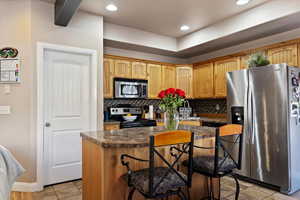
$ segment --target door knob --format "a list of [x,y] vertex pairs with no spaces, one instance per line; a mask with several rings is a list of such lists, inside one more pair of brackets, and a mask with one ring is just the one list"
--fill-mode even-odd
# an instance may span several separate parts
[[48,122],[46,122],[45,125],[45,127],[50,127],[52,125]]

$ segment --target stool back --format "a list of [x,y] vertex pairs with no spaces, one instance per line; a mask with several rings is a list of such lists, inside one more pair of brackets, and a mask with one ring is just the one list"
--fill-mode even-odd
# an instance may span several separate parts
[[[150,136],[149,165],[149,190],[150,196],[154,195],[156,190],[170,172],[174,173],[181,179],[185,182],[186,186],[190,187],[192,180],[192,163],[193,155],[194,137],[194,133],[189,131],[179,130],[174,131],[169,131],[158,133],[154,135]],[[154,186],[155,164],[158,161],[162,161],[169,169],[167,173],[163,175],[158,183]],[[184,154],[188,154],[188,161],[189,165],[188,167],[187,180],[174,168],[177,166]],[[159,147],[164,147],[166,146],[174,147],[178,152],[173,162],[168,161],[158,150]],[[157,157],[160,159],[155,159]]]
[[[214,174],[218,174],[219,169],[221,168],[224,163],[228,161],[227,159],[231,159],[237,169],[241,169],[242,158],[243,140],[243,126],[238,124],[229,124],[219,127],[217,130],[215,140],[215,145],[214,166]],[[220,157],[220,153],[223,153],[222,159],[223,159],[220,163],[219,161]],[[237,150],[233,149],[237,146]],[[238,156],[234,156],[235,153]],[[230,138],[231,139],[226,139],[226,138]]]

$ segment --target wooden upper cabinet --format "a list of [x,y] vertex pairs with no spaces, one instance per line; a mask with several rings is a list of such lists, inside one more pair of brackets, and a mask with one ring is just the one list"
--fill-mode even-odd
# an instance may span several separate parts
[[162,89],[175,88],[176,86],[176,67],[172,66],[162,66]]
[[177,88],[181,89],[185,91],[187,99],[188,98],[192,98],[193,96],[193,68],[190,66],[178,66],[180,67],[176,67],[176,88]]
[[240,58],[238,57],[234,57],[236,58],[233,58],[217,61],[214,63],[214,84],[215,82],[214,91],[215,97],[226,97],[227,95],[227,88],[226,73],[232,71],[241,69],[240,68]]
[[104,58],[104,64],[103,62],[104,70],[104,80],[103,84],[104,96],[106,98],[112,98],[113,96],[113,86],[114,68],[114,60],[112,59]]
[[251,55],[249,54],[250,55],[241,56],[240,67],[240,69],[247,69],[248,67],[248,61]]
[[194,98],[210,98],[214,97],[214,72],[213,63],[209,63],[200,65],[194,67],[193,76],[193,94]]
[[289,45],[281,47],[270,49],[268,51],[268,56],[271,63],[274,64],[286,63],[290,66],[297,66],[298,64],[298,51],[297,44],[292,44],[294,45]]
[[126,78],[132,78],[132,71],[131,62],[126,60],[115,60],[115,77]]
[[132,78],[137,79],[147,79],[147,65],[146,63],[138,62],[132,62]]
[[161,85],[162,81],[162,67],[161,65],[153,64],[148,64],[147,66],[147,70],[148,88],[148,98],[158,98],[158,93],[161,91],[162,87]]

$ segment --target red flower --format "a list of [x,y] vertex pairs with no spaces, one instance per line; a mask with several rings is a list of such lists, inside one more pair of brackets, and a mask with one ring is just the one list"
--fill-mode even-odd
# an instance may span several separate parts
[[177,91],[173,88],[170,88],[165,91],[166,95],[173,94],[171,95],[175,95],[175,91]]
[[163,90],[159,93],[158,97],[160,98],[164,98],[165,96],[165,91]]
[[179,96],[183,98],[185,98],[185,92],[184,91],[180,89],[176,89],[175,93]]

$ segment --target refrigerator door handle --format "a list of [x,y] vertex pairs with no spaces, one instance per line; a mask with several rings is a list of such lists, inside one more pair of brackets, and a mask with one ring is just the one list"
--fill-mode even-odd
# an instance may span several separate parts
[[246,101],[246,111],[247,115],[246,115],[247,117],[245,125],[246,124],[245,130],[246,129],[247,131],[247,138],[246,142],[249,143],[251,142],[252,136],[252,94],[250,86],[250,84],[248,81],[248,86],[246,90],[247,90]]
[[250,94],[251,93],[250,95],[251,99],[250,97],[251,112],[250,111],[251,115],[251,120],[250,124],[251,130],[250,134],[249,134],[251,138],[250,139],[252,146],[255,142],[255,126],[254,128],[255,124],[254,110],[253,105],[254,107],[253,98],[253,94],[251,90]]
[[253,99],[253,93],[252,86],[249,80],[248,93],[247,99],[248,103],[247,110],[248,123],[247,121],[248,129],[248,141],[250,144],[254,144],[254,135],[255,129],[254,124],[254,113],[253,104],[254,106]]

